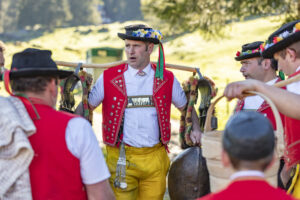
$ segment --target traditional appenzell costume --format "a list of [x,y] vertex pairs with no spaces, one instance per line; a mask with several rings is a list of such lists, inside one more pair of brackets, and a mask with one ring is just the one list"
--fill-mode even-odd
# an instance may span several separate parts
[[[258,96],[251,96],[246,98],[238,101],[234,112],[238,112],[242,110],[253,110],[261,113],[269,119],[273,126],[276,131],[276,125],[274,116],[272,111],[268,103]],[[264,42],[258,41],[255,42],[242,45],[242,52],[238,51],[235,58],[237,61],[241,61],[246,59],[255,58],[260,58],[261,56],[260,49],[260,45]],[[280,77],[273,79],[266,83],[267,84],[272,85],[277,82],[281,81]],[[277,70],[277,62],[273,60],[276,69],[273,70]],[[281,119],[283,119],[283,115],[281,113]]]
[[160,32],[144,25],[135,25],[125,27],[126,33],[118,33],[119,37],[124,40],[133,40],[149,42],[159,45],[159,61],[157,65],[149,63],[142,71],[134,68],[127,64],[124,64],[105,70],[96,83],[89,96],[89,104],[93,106],[97,106],[102,103],[102,112],[103,120],[102,124],[103,140],[107,147],[107,163],[112,175],[110,182],[117,199],[163,199],[166,186],[166,176],[170,163],[168,156],[166,152],[168,142],[170,141],[171,133],[170,117],[171,103],[174,103],[176,107],[181,108],[185,106],[187,101],[184,93],[179,83],[171,72],[165,69],[163,51],[161,40],[162,36]]
[[[300,120],[293,119],[285,116],[284,138],[285,144],[285,149],[284,154],[285,164],[287,169],[293,168],[291,176],[292,177],[290,183],[288,187],[288,192],[293,194],[292,195],[297,198],[300,198],[300,183],[299,172],[300,150]],[[300,20],[298,20],[285,24],[269,36],[268,40],[263,44],[261,46],[262,56],[265,58],[272,58],[275,53],[287,48],[292,44],[300,41]],[[290,92],[300,94],[300,82],[295,82],[287,85],[286,89]],[[289,75],[288,79],[300,73],[300,65],[293,74]]]
[[36,128],[36,133],[32,135],[28,138],[31,145],[34,151],[34,157],[29,167],[30,180],[32,195],[33,199],[51,199],[55,200],[64,199],[79,199],[77,200],[87,199],[87,193],[84,186],[86,184],[94,184],[107,179],[110,175],[100,148],[91,126],[88,121],[78,116],[69,113],[57,111],[42,100],[43,99],[28,97],[24,94],[10,92],[9,85],[10,81],[18,81],[18,78],[51,77],[65,78],[73,73],[72,71],[58,70],[57,66],[51,58],[51,51],[34,49],[27,49],[22,52],[14,54],[11,69],[4,72],[3,78],[7,91],[13,96],[21,100],[24,105]]

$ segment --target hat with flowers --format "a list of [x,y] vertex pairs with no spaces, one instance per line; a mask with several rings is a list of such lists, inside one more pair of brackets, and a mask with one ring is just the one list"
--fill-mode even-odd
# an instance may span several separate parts
[[126,39],[130,40],[145,41],[150,42],[155,44],[159,44],[159,56],[156,69],[155,77],[159,78],[163,80],[163,72],[165,65],[165,61],[163,48],[162,41],[163,37],[160,31],[159,30],[155,30],[152,28],[143,24],[138,24],[134,25],[130,25],[125,27],[125,33],[118,33],[118,37],[119,37],[124,40]]
[[274,54],[275,53],[279,51],[284,49],[294,43],[300,40],[300,20],[298,20],[285,24],[269,36],[268,40],[264,43],[262,44],[260,48],[261,48],[262,56],[265,58],[272,58]]
[[264,42],[260,41],[255,41],[255,42],[244,44],[241,51],[237,51],[236,55],[235,60],[240,61],[246,59],[257,57],[259,57],[261,56],[260,51],[260,45]]

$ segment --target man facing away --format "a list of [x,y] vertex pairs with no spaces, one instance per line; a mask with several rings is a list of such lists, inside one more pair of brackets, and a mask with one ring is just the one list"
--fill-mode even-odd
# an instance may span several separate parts
[[268,119],[259,113],[250,111],[249,112],[241,111],[231,117],[227,124],[223,135],[222,144],[223,148],[222,157],[222,162],[224,166],[233,168],[236,172],[231,177],[232,182],[228,186],[228,187],[216,193],[210,194],[198,199],[201,200],[260,200],[270,199],[275,200],[291,200],[294,198],[290,196],[283,190],[275,188],[266,181],[263,173],[272,163],[274,157],[275,139],[274,131]]
[[36,128],[36,133],[32,135],[28,138],[31,145],[34,151],[34,157],[29,167],[30,179],[32,194],[33,199],[52,199],[56,200],[63,199],[114,199],[113,193],[109,185],[108,179],[110,175],[104,160],[102,153],[92,129],[88,121],[81,117],[67,113],[55,110],[58,88],[58,82],[60,78],[64,78],[72,74],[70,71],[58,70],[57,66],[51,58],[51,51],[34,49],[26,49],[24,51],[14,54],[11,67],[11,71],[6,70],[3,81],[7,84],[11,83],[12,92],[10,98],[18,98],[22,102],[26,109]]
[[[229,84],[223,93],[230,99],[234,97],[242,98],[244,91],[252,90],[260,92],[268,96],[275,104],[282,113],[287,116],[285,118],[285,139],[285,149],[284,153],[285,165],[281,175],[282,181],[287,186],[288,191],[292,193],[295,198],[300,198],[300,180],[298,171],[300,159],[300,137],[299,133],[300,127],[300,112],[299,108],[300,92],[300,81],[294,82],[286,86],[288,92],[283,91],[280,89],[267,86],[258,81],[250,80],[252,81],[237,82]],[[300,72],[300,19],[292,22],[285,24],[269,36],[268,40],[262,45],[262,56],[266,58],[274,57],[278,62],[278,68],[291,78],[299,74]]]
[[[125,27],[126,33],[118,33],[119,37],[124,40],[127,59],[127,63],[105,70],[96,83],[89,96],[89,106],[95,109],[101,102],[103,106],[102,109],[103,121],[102,127],[103,133],[103,140],[106,145],[107,153],[107,164],[112,175],[110,179],[110,183],[113,189],[117,199],[139,199],[148,200],[163,199],[166,187],[166,177],[170,163],[167,153],[167,145],[170,140],[171,134],[170,118],[171,102],[180,110],[185,108],[187,101],[184,93],[173,73],[165,69],[164,62],[163,48],[161,42],[162,36],[160,32],[144,25],[133,25]],[[194,123],[191,135],[191,140],[196,144],[200,144],[201,134],[199,124]],[[150,62],[150,56],[153,50],[155,44],[159,44],[159,61],[157,66]],[[198,122],[197,114],[193,112],[193,122]]]
[[[246,79],[253,79],[258,80],[264,82],[269,85],[272,85],[277,82],[282,80],[276,76],[277,62],[273,59],[265,59],[261,56],[260,51],[260,45],[264,42],[258,41],[242,45],[242,51],[240,52],[238,51],[235,58],[236,60],[241,62],[242,66],[241,65],[240,71]],[[264,114],[271,122],[276,131],[276,125],[274,116],[272,111],[270,107],[261,97],[256,95],[257,96],[251,96],[244,99],[238,101],[235,111],[236,112],[243,110],[249,111],[250,110],[259,112]]]

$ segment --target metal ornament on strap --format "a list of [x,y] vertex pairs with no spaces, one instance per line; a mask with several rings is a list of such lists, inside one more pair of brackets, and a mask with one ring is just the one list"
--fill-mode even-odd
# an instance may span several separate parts
[[114,182],[114,187],[118,188],[125,189],[127,188],[126,177],[126,158],[125,145],[123,141],[122,141],[120,145],[120,149],[118,161],[117,160],[116,176]]

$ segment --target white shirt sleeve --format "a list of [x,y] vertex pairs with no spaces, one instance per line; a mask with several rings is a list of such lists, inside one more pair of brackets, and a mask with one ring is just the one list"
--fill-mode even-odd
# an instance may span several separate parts
[[177,80],[175,76],[174,77],[174,78],[172,90],[172,103],[176,106],[174,107],[180,108],[184,107],[187,103],[186,95],[185,94],[181,86],[180,85],[179,81]]
[[69,150],[74,156],[80,160],[80,171],[82,179],[84,184],[94,184],[102,181],[110,177],[110,174],[108,169],[101,149],[99,146],[98,142],[91,126],[89,122],[83,118],[79,117],[76,117],[71,119],[68,123],[66,130],[66,140],[67,146]]
[[88,101],[88,103],[94,107],[96,107],[103,101],[104,97],[104,80],[103,73],[102,73],[96,82],[94,86],[89,94]]

